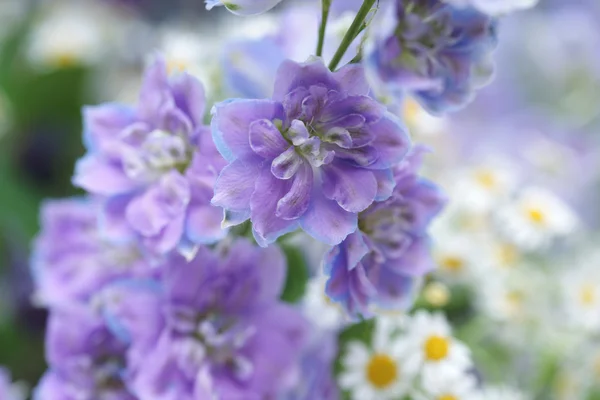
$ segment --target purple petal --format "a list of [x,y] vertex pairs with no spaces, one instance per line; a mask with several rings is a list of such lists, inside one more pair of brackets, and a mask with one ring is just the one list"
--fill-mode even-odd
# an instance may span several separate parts
[[276,177],[280,179],[285,180],[289,179],[294,176],[301,166],[305,163],[303,159],[296,151],[295,147],[291,146],[289,148],[274,159],[271,165],[271,173]]
[[307,162],[303,162],[300,168],[293,178],[291,187],[288,193],[277,202],[276,216],[288,220],[296,219],[302,215],[308,207],[310,200],[310,195],[313,189],[313,172],[311,166]]
[[347,160],[357,166],[361,167],[365,167],[372,168],[371,166],[376,164],[376,163],[379,158],[379,154],[377,148],[374,146],[368,145],[362,147],[345,149],[343,148],[339,148],[335,150],[335,156],[340,159]]
[[232,161],[238,158],[244,158],[253,157],[254,153],[250,147],[249,136],[249,131],[251,123],[258,120],[265,119],[272,121],[285,119],[283,107],[280,103],[270,100],[249,100],[235,99],[216,104],[213,108],[212,112],[213,116],[211,126],[213,139],[221,155],[228,161]]
[[314,190],[311,196],[311,202],[309,207],[300,220],[301,227],[310,235],[318,240],[331,245],[336,245],[346,238],[347,235],[353,232],[357,229],[357,215],[343,210],[335,201],[327,199],[320,191]]
[[126,193],[136,189],[135,184],[125,174],[120,167],[107,161],[102,159],[99,155],[89,154],[77,162],[73,179],[73,184],[84,189],[93,194],[109,196]]
[[205,111],[205,92],[201,83],[194,77],[186,73],[176,74],[172,79],[171,86],[176,106],[185,113],[194,125],[202,125]]
[[366,95],[370,92],[370,87],[365,75],[365,71],[362,65],[358,64],[348,64],[334,73],[334,78],[339,84],[342,90],[346,91],[350,95]]
[[310,86],[322,84],[331,89],[337,89],[339,86],[335,80],[333,75],[325,65],[321,59],[316,59],[303,63],[299,63],[289,60],[282,62],[277,72],[273,99],[280,101],[284,100],[287,94],[293,91],[297,88],[302,87],[309,88]]
[[165,60],[158,56],[145,70],[142,86],[139,97],[137,110],[139,118],[142,120],[152,122],[156,127],[160,122],[160,116],[158,112],[164,104],[168,102],[171,97]]
[[286,272],[287,262],[284,254],[278,246],[269,246],[268,248],[262,249],[259,253],[259,260],[255,261],[258,267],[258,271],[261,276],[261,290],[257,302],[270,302],[279,298],[284,288],[286,277]]
[[259,244],[264,247],[275,240],[280,236],[296,229],[298,224],[296,221],[287,220],[277,217],[276,213],[278,201],[288,193],[292,185],[290,181],[282,181],[273,176],[269,170],[263,170],[258,177],[256,181],[256,189],[252,195],[250,203],[251,211],[251,218],[256,239]]
[[88,149],[98,149],[102,152],[103,144],[114,140],[118,140],[121,133],[124,129],[135,122],[135,111],[130,107],[117,104],[104,104],[97,106],[87,106],[83,108],[84,132],[85,143]]
[[385,106],[368,96],[349,96],[336,101],[329,103],[321,115],[320,120],[325,123],[346,118],[352,114],[356,114],[361,115],[364,119],[365,123],[370,124],[375,122],[382,118],[386,112]]
[[184,232],[185,218],[185,214],[182,214],[169,221],[166,226],[162,229],[160,233],[154,236],[145,238],[143,240],[144,246],[154,254],[165,254],[174,249],[179,244],[182,239],[182,236]]
[[371,171],[375,177],[377,184],[377,193],[374,201],[382,201],[387,199],[392,196],[393,191],[396,186],[396,182],[394,178],[394,175],[391,169],[384,169],[380,170],[373,170]]
[[336,162],[322,167],[323,175],[323,193],[328,199],[335,200],[344,210],[355,213],[365,210],[368,206],[372,204],[377,194],[378,188],[376,179],[371,171],[340,162]]
[[186,225],[186,235],[192,242],[202,244],[209,244],[221,239],[227,234],[227,230],[221,228],[221,223],[223,215],[220,208],[209,205],[191,205],[188,210]]
[[264,119],[255,121],[250,124],[249,133],[250,146],[255,153],[267,159],[272,160],[286,150],[290,145],[283,137],[279,130],[270,120]]
[[390,113],[387,113],[382,119],[370,127],[375,137],[373,141],[370,145],[377,149],[378,156],[377,161],[370,165],[369,168],[376,169],[384,169],[389,168],[401,161],[406,155],[410,149],[411,145],[410,139],[407,133],[408,131],[397,117]]
[[101,233],[110,240],[121,241],[128,240],[132,238],[134,234],[125,217],[125,214],[127,206],[134,196],[130,195],[125,195],[123,196],[115,196],[108,199],[105,203],[101,213],[99,222]]
[[214,196],[210,202],[215,205],[231,211],[241,211],[250,209],[250,199],[255,189],[255,184],[257,177],[260,173],[260,161],[257,157],[254,162],[245,162],[241,160],[237,160],[225,167],[221,172],[215,183]]
[[298,146],[303,144],[309,139],[310,135],[305,125],[302,121],[294,119],[291,123],[290,127],[288,130],[287,134],[289,138],[292,142],[294,146]]

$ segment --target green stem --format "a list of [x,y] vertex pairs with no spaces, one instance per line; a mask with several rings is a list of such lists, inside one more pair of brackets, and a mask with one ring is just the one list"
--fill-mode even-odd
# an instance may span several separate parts
[[329,69],[333,71],[335,70],[348,48],[364,27],[363,25],[365,20],[372,8],[376,0],[365,0],[358,12],[354,20],[345,35],[339,47],[333,57],[329,65]]
[[322,0],[322,8],[321,25],[320,23],[318,42],[317,46],[316,55],[320,57],[322,56],[325,35],[328,18],[331,4],[332,0]]

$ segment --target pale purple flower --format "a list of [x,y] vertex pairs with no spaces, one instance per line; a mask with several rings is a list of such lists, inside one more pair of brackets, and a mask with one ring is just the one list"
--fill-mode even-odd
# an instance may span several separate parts
[[201,246],[195,259],[188,263],[180,255],[174,255],[165,267],[161,284],[148,282],[123,282],[105,290],[102,297],[106,299],[103,310],[115,332],[130,342],[128,375],[134,391],[140,400],[259,399],[271,398],[296,382],[298,357],[305,341],[307,325],[298,312],[278,300],[285,277],[285,258],[277,247],[262,249],[252,246],[249,242],[240,240],[230,245],[220,246],[215,252]]
[[493,18],[470,7],[455,7],[440,0],[396,0],[394,6],[379,13],[380,18],[373,22],[365,52],[365,62],[377,93],[383,96],[400,97],[407,95],[414,96],[429,112],[440,113],[461,108],[473,98],[475,90],[489,82],[493,72],[491,54],[496,46],[496,22]]
[[112,242],[102,236],[98,226],[99,202],[88,198],[72,198],[61,200],[48,200],[41,206],[41,230],[34,242],[31,266],[36,285],[35,297],[36,303],[52,306],[74,302],[87,302],[98,289],[110,282],[132,276],[148,276],[153,273],[149,258],[143,256],[135,242]]
[[13,382],[9,371],[2,367],[0,367],[0,400],[26,400],[26,389],[19,384]]
[[213,110],[212,131],[217,148],[229,163],[222,171],[215,185],[215,194],[211,202],[226,209],[224,224],[234,225],[251,218],[255,238],[260,245],[265,246],[283,234],[301,228],[317,239],[333,245],[340,242],[357,228],[357,214],[374,202],[388,198],[394,186],[391,168],[403,158],[411,144],[402,123],[375,100],[368,96],[369,89],[361,66],[349,65],[336,72],[330,72],[319,58],[300,64],[290,61],[284,61],[278,70],[273,99],[233,99],[215,105]]
[[391,197],[385,201],[375,203],[359,215],[358,230],[349,236],[339,245],[334,247],[325,257],[325,269],[330,276],[326,289],[327,294],[335,301],[341,303],[352,316],[369,316],[373,306],[392,309],[405,309],[411,305],[416,284],[424,275],[432,270],[434,263],[431,258],[427,229],[432,218],[440,212],[445,202],[445,198],[434,184],[418,176],[416,171],[420,164],[423,149],[418,146],[394,172],[396,186]]
[[206,8],[209,10],[216,6],[225,6],[230,11],[235,14],[242,15],[251,15],[263,13],[278,5],[283,0],[205,0]]
[[46,358],[50,368],[33,395],[35,400],[135,400],[128,390],[123,378],[126,344],[112,334],[107,327],[100,315],[90,308],[82,305],[76,305],[69,307],[64,307],[51,313],[46,334]]
[[158,58],[146,71],[137,107],[112,104],[84,108],[85,138],[88,154],[77,163],[74,183],[94,195],[105,197],[103,219],[106,232],[116,237],[136,236],[151,251],[162,254],[176,248],[185,251],[198,243],[211,243],[224,237],[226,232],[221,229],[219,209],[210,205],[215,178],[224,163],[214,147],[207,127],[203,125],[205,101],[203,88],[196,79],[185,73],[168,77],[164,61]]

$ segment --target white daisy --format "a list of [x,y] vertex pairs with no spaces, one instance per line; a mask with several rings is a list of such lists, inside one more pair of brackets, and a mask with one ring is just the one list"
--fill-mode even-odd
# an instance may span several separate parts
[[405,368],[408,373],[440,373],[448,368],[463,371],[472,365],[469,349],[464,344],[452,337],[451,328],[443,314],[437,313],[431,314],[425,311],[419,310],[409,320],[405,334],[399,340],[398,344],[404,363]]
[[422,385],[428,396],[427,399],[438,400],[475,400],[478,393],[476,377],[471,373],[454,369],[445,370],[440,373],[431,373],[430,370],[422,376]]
[[565,271],[561,280],[562,303],[568,319],[573,326],[579,329],[583,329],[587,332],[600,332],[600,273],[597,271],[600,266],[600,260],[591,258],[585,266],[577,270],[569,269]]
[[568,206],[549,191],[541,188],[532,187],[522,191],[516,200],[510,203],[499,212],[499,225],[505,232],[508,238],[518,245],[529,250],[539,249],[549,244],[551,240],[557,237],[565,236],[574,231],[578,222],[576,216]]
[[496,159],[463,170],[456,174],[452,174],[451,181],[453,185],[450,190],[456,199],[471,209],[478,211],[488,211],[493,209],[506,200],[512,193],[515,187],[516,181],[516,175],[513,167],[506,160]]
[[303,301],[303,308],[305,316],[312,321],[314,326],[324,330],[334,330],[340,328],[347,319],[345,312],[340,306],[329,299],[325,292],[325,288],[327,277],[323,275],[319,275],[310,279],[307,284],[306,291]]
[[360,342],[351,342],[347,344],[346,351],[342,359],[342,363],[344,370],[339,377],[339,384],[341,388],[349,392],[354,400],[397,400],[407,394],[411,389],[414,376],[407,371],[402,362],[402,358],[397,345],[397,340],[393,337],[398,325],[389,318],[382,317],[377,320],[377,324],[373,335],[372,348]]
[[438,267],[436,275],[449,282],[471,282],[477,268],[478,264],[485,260],[482,253],[482,247],[475,244],[477,241],[477,235],[464,234],[459,231],[455,231],[452,233],[446,233],[438,232],[434,233],[434,240],[433,255]]
[[93,64],[102,60],[111,49],[111,45],[117,46],[118,28],[122,25],[117,17],[106,7],[102,7],[96,1],[72,0],[50,2],[43,13],[43,19],[36,24],[30,36],[28,51],[29,58],[33,64],[41,68],[51,69]]

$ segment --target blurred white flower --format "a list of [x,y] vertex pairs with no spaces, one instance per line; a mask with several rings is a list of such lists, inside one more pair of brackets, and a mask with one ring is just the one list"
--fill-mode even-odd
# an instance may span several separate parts
[[516,244],[527,250],[536,250],[546,246],[555,238],[565,236],[573,232],[578,224],[578,219],[572,210],[563,202],[552,193],[542,188],[531,187],[523,190],[514,201],[508,204],[499,211],[498,223],[508,238]]
[[463,283],[472,281],[478,267],[478,263],[484,262],[482,248],[477,245],[477,236],[468,234],[458,231],[441,233],[434,235],[434,240],[433,255],[438,267],[436,274],[441,277],[444,281],[455,283]]
[[360,342],[353,341],[347,344],[346,351],[342,359],[343,370],[338,379],[340,387],[351,392],[351,398],[355,400],[395,400],[404,396],[410,391],[414,377],[404,366],[403,359],[398,347],[398,340],[393,333],[397,326],[389,320],[384,317],[377,320],[371,348]]
[[573,327],[592,333],[600,333],[600,257],[597,255],[592,255],[586,260],[581,262],[584,264],[579,268],[571,266],[565,270],[560,281],[562,295],[561,299],[566,313],[566,317]]
[[310,279],[307,284],[305,295],[303,301],[303,307],[304,315],[313,322],[313,325],[324,330],[335,330],[341,327],[343,323],[347,321],[346,313],[337,303],[333,303],[328,297],[325,292],[325,288],[327,277],[323,275],[319,275]]
[[469,350],[465,345],[452,336],[451,327],[442,313],[429,313],[419,309],[406,324],[406,331],[398,340],[396,346],[400,349],[406,372],[415,374],[420,372],[425,373],[439,374],[452,369],[460,371],[464,371],[470,367],[472,363]]
[[471,373],[458,370],[450,369],[439,373],[426,372],[423,376],[422,381],[423,388],[428,394],[427,400],[431,398],[437,400],[475,400],[478,393],[476,377]]
[[40,68],[52,69],[94,64],[104,59],[110,52],[116,48],[122,21],[114,14],[108,6],[102,6],[101,2],[82,0],[51,1],[42,8],[41,19],[34,26],[29,38],[28,55],[32,64]]

